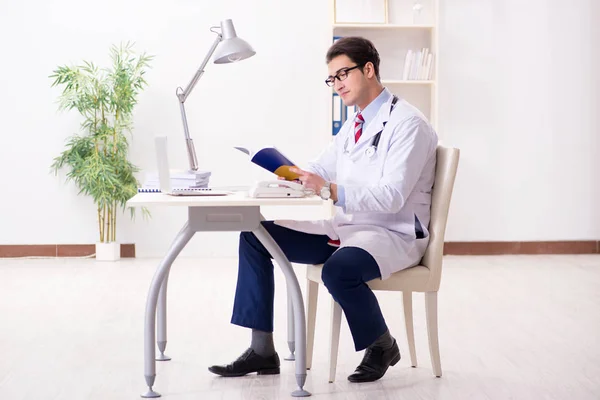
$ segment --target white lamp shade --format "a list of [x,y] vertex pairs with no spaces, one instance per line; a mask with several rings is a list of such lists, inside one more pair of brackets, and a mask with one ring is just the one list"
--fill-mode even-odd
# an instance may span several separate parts
[[214,56],[214,64],[221,64],[235,62],[248,58],[256,54],[253,48],[245,41],[237,36],[235,29],[231,20],[229,19],[221,22],[221,30],[223,39],[215,51]]

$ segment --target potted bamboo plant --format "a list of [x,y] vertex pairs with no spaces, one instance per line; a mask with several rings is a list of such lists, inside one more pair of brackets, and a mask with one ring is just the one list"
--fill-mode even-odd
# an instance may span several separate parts
[[[128,160],[129,141],[128,136],[133,130],[132,114],[139,94],[147,85],[144,76],[153,57],[144,54],[135,56],[132,43],[124,45],[112,46],[110,50],[111,67],[99,69],[94,63],[86,61],[77,66],[59,66],[50,76],[53,80],[52,87],[61,86],[63,90],[58,99],[59,110],[77,110],[83,119],[81,131],[68,139],[64,151],[52,161],[51,169],[56,174],[63,168],[67,170],[66,181],[73,181],[79,190],[79,194],[90,196],[96,206],[99,238],[96,244],[96,259],[101,260],[116,260],[120,258],[120,245],[117,241],[117,216],[119,210],[124,210],[126,202],[136,194],[139,183],[134,174],[140,170]],[[135,215],[132,207],[131,218]],[[149,214],[144,208],[143,213]]]

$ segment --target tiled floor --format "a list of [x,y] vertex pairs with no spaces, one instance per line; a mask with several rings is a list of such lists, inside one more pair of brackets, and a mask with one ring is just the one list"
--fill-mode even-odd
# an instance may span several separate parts
[[[323,287],[320,292],[314,362],[306,386],[315,399],[532,399],[600,400],[600,256],[577,256],[535,256],[447,257],[439,297],[440,337],[443,377],[438,379],[432,375],[427,344],[422,294],[415,294],[415,327],[419,368],[410,368],[405,339],[400,293],[377,293],[392,334],[399,339],[403,358],[382,380],[368,384],[350,384],[346,379],[363,357],[354,351],[347,325],[343,320],[336,383],[327,383],[329,296]],[[0,400],[37,399],[137,399],[144,390],[143,365],[143,318],[147,290],[158,260],[151,259],[124,260],[116,263],[100,263],[90,259],[0,260]],[[158,365],[155,389],[166,399],[288,399],[295,385],[294,364],[284,361],[281,375],[225,379],[212,376],[206,368],[213,363],[227,363],[239,355],[249,344],[249,331],[229,324],[236,279],[236,259],[180,259],[175,262],[170,279],[168,353],[174,360]],[[286,302],[282,273],[276,269],[275,342],[281,358],[287,355]],[[298,276],[303,279],[304,267],[295,266]]]

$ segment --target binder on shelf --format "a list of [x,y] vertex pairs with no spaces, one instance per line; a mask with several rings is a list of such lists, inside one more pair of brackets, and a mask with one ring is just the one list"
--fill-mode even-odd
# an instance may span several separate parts
[[432,70],[433,54],[429,53],[426,60],[424,68],[424,75],[423,79],[427,80],[431,80],[432,78]]
[[343,123],[342,118],[343,110],[341,97],[336,93],[332,93],[332,101],[333,105],[332,110],[332,135],[336,136],[339,132]]
[[403,80],[429,80],[433,79],[433,67],[435,58],[429,48],[423,48],[418,51],[408,50],[406,55],[402,77]]
[[411,66],[413,55],[413,53],[411,49],[409,49],[406,56],[405,61],[402,79],[407,81],[410,75],[409,72]]
[[342,125],[349,119],[354,118],[355,110],[355,106],[343,106],[342,108],[343,112],[342,119]]
[[[341,128],[348,118],[354,117],[355,110],[355,106],[345,106],[342,101],[340,96],[337,93],[333,92],[332,97],[332,135],[337,135]],[[344,37],[342,36],[333,36],[333,43]]]

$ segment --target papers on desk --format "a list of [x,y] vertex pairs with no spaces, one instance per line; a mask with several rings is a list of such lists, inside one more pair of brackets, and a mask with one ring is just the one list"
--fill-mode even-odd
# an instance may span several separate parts
[[[172,189],[208,188],[211,171],[196,171],[195,173],[186,171],[181,171],[171,170],[170,177],[170,185]],[[160,192],[160,184],[157,172],[152,172],[147,174],[143,186],[137,191],[154,192]]]

